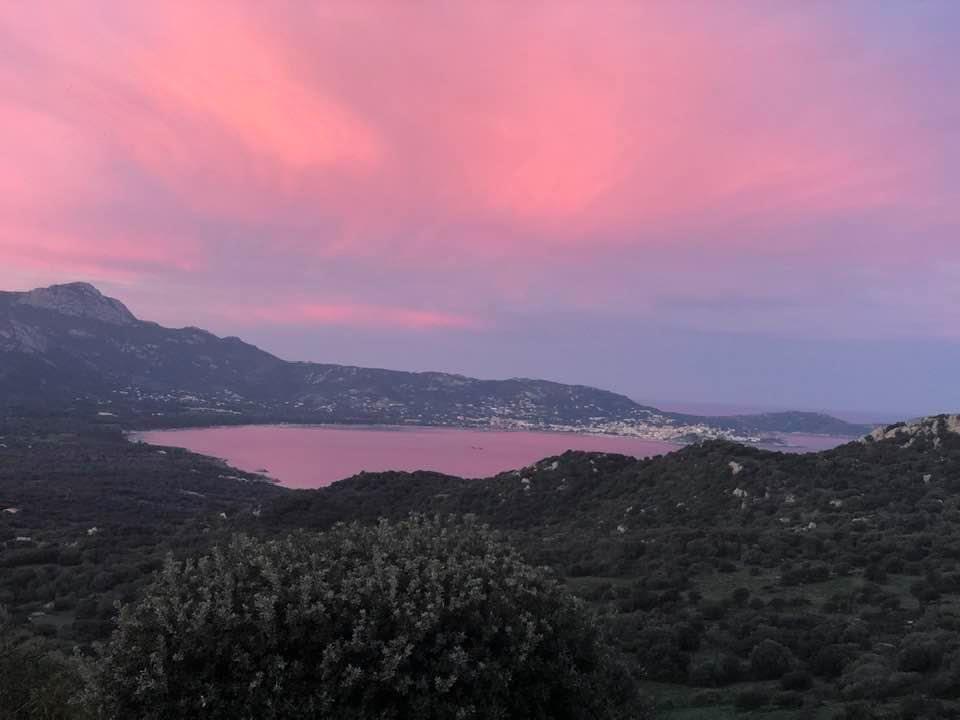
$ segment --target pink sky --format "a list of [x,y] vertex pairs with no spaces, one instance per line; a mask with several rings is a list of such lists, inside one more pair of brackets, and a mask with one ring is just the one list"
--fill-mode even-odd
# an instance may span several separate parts
[[[549,355],[511,357],[517,336],[560,321],[573,332],[598,325],[701,336],[772,338],[771,342],[956,343],[960,334],[960,98],[953,75],[960,62],[960,9],[950,0],[924,2],[528,2],[130,2],[65,0],[55,3],[9,3],[0,11],[0,286],[11,290],[76,278],[93,281],[147,318],[251,337],[288,355],[311,359],[578,379]],[[608,383],[642,391],[626,359]],[[398,344],[421,349],[388,354]]]

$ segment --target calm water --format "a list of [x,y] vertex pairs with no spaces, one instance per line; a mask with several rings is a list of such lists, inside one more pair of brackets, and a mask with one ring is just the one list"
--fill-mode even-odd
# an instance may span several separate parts
[[[235,467],[252,472],[265,471],[286,486],[300,488],[320,487],[363,471],[406,470],[433,470],[464,477],[482,477],[525,466],[549,456],[559,454],[569,449],[620,453],[642,457],[666,453],[679,448],[671,443],[612,436],[595,436],[566,433],[508,432],[439,428],[372,428],[316,426],[246,426],[145,432],[135,436],[151,444],[180,447],[223,459]],[[806,439],[831,446],[840,443],[839,439],[814,437]],[[799,442],[801,436],[790,436],[798,441],[795,450],[822,448]]]

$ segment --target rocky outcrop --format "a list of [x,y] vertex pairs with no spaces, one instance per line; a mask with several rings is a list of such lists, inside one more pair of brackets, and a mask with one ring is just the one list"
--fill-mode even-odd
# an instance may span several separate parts
[[951,414],[926,417],[915,420],[877,428],[863,439],[867,442],[871,441],[898,440],[909,445],[917,438],[931,438],[936,440],[945,433],[951,433],[960,434],[960,415]]

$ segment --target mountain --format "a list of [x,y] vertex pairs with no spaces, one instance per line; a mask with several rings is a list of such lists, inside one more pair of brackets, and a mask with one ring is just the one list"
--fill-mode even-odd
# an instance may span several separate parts
[[529,379],[483,380],[439,372],[416,373],[327,364],[284,361],[235,337],[221,338],[198,328],[171,329],[137,319],[120,301],[107,297],[87,283],[74,283],[29,291],[0,293],[0,405],[61,411],[65,407],[139,427],[253,422],[367,423],[539,429],[612,433],[666,440],[681,440],[716,437],[756,442],[775,432],[797,432],[857,436],[871,429],[814,412],[710,417],[666,412],[637,403],[622,395],[590,387]]

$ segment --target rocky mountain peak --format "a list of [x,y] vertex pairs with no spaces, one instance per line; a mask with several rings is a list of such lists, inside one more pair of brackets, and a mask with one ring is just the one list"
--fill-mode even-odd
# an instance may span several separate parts
[[137,319],[124,304],[117,300],[103,295],[99,290],[89,283],[77,282],[36,289],[23,293],[18,300],[19,304],[45,309],[71,316],[93,319],[116,325],[131,325],[137,323]]

